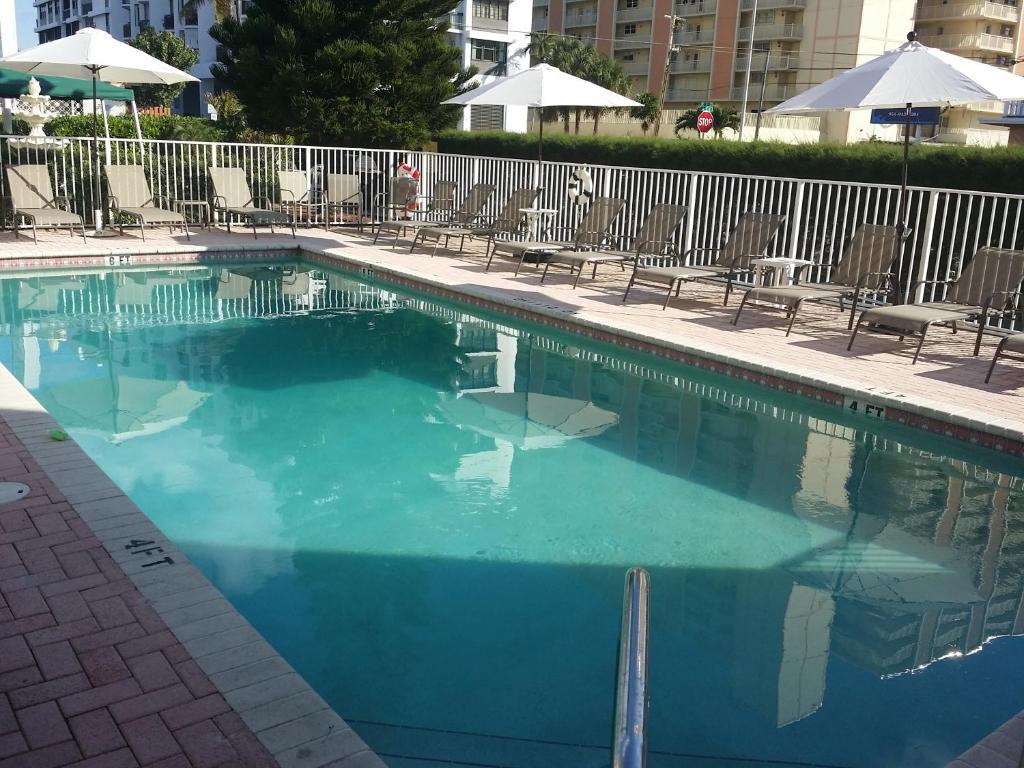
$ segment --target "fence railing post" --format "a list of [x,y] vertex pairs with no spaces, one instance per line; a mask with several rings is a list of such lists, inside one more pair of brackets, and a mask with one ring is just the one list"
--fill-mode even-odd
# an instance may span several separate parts
[[697,206],[698,179],[699,175],[693,172],[686,173],[687,181],[687,213],[684,226],[683,251],[683,255],[689,254],[692,250],[694,246],[694,236]]
[[[928,279],[928,270],[931,263],[933,241],[940,194],[937,190],[928,191],[928,204],[924,227],[923,236],[916,256],[918,264],[911,264],[911,274],[916,275],[915,280],[920,281]],[[916,304],[923,301],[925,287],[921,284],[916,290],[913,300]]]
[[799,235],[802,230],[802,222],[803,208],[806,182],[802,181],[798,181],[795,186],[793,206],[788,228],[789,232],[789,258],[799,258],[799,248],[801,239]]

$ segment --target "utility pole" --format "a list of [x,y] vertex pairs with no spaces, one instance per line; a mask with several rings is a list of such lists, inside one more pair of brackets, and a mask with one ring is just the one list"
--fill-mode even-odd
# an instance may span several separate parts
[[765,61],[762,73],[762,77],[759,103],[756,118],[754,140],[756,143],[759,139],[759,136],[764,108],[765,95],[767,75],[769,67],[770,49],[765,52]]
[[660,114],[654,126],[654,137],[659,135],[665,108],[673,54],[678,51],[678,47],[674,43],[674,36],[679,17],[674,15],[664,15],[670,22],[669,36],[667,44],[663,76],[659,94],[660,108]]
[[753,0],[750,31],[748,45],[748,53],[741,108],[740,114],[739,141],[743,140],[744,131],[746,120],[751,72],[754,37],[757,15],[757,0]]

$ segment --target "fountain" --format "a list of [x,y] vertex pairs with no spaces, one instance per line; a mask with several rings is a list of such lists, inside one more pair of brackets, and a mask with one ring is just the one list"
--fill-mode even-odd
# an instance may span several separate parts
[[28,93],[18,97],[18,114],[30,125],[30,132],[26,137],[9,140],[9,145],[14,149],[32,148],[45,149],[52,148],[57,149],[63,147],[66,142],[60,139],[46,136],[43,130],[43,125],[52,118],[47,112],[46,105],[50,100],[50,96],[41,94],[41,88],[37,78],[31,77],[28,84]]

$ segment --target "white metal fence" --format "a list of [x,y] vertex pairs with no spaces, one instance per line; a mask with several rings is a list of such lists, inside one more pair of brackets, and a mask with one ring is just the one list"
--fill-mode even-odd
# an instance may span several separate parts
[[[589,164],[597,196],[621,197],[627,204],[613,228],[613,236],[634,235],[651,207],[658,203],[683,203],[690,211],[676,238],[679,252],[720,245],[744,211],[785,214],[787,227],[771,247],[771,254],[808,259],[822,266],[807,273],[804,279],[826,279],[852,232],[862,223],[896,224],[899,191],[897,186],[612,166]],[[364,190],[364,205],[370,206],[401,161],[419,168],[423,191],[439,180],[456,181],[460,194],[481,181],[497,186],[486,213],[495,215],[516,187],[541,186],[540,207],[559,209],[553,226],[565,229],[576,225],[583,210],[571,204],[566,193],[575,164],[545,162],[542,174],[534,161],[407,151],[351,148],[116,139],[101,140],[101,163],[139,164],[145,167],[154,193],[182,200],[208,200],[207,167],[240,166],[247,170],[254,193],[276,199],[278,170],[304,170],[309,173],[311,200],[319,199],[326,173],[359,173]],[[908,192],[910,235],[898,264],[904,300],[914,280],[941,280],[957,276],[963,264],[982,246],[1024,249],[1024,196],[914,187]],[[91,208],[91,139],[70,139],[62,149],[14,148],[4,141],[0,164],[41,162],[51,166],[58,193],[69,196],[76,211],[87,215]],[[944,287],[927,286],[917,291],[916,300],[942,298]]]

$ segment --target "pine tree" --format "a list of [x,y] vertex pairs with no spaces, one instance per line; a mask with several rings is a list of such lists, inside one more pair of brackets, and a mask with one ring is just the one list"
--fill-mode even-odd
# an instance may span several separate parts
[[243,104],[251,127],[261,130],[289,134],[301,142],[396,148],[418,146],[442,129],[453,127],[459,118],[458,108],[442,106],[441,102],[462,90],[473,71],[461,69],[461,52],[447,40],[448,14],[454,6],[453,0],[255,0],[242,21],[228,16],[211,29],[211,35],[222,45],[213,73],[222,86],[233,91]]

